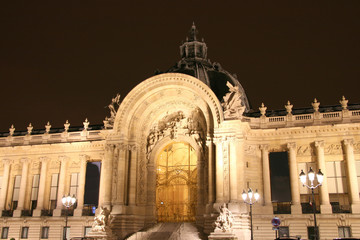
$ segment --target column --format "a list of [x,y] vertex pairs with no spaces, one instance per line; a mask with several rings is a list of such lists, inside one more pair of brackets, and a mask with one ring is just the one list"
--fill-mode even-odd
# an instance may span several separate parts
[[289,160],[290,176],[291,195],[292,199],[291,212],[293,214],[301,214],[302,210],[300,202],[299,178],[299,173],[297,168],[296,151],[296,142],[292,142],[287,144]]
[[66,192],[65,189],[66,174],[67,158],[66,156],[59,156],[60,163],[61,163],[59,176],[59,180],[57,196],[57,200],[56,209],[54,209],[53,214],[53,216],[61,216],[61,212],[63,207],[62,201],[62,197],[70,193],[68,192]]
[[37,206],[35,210],[33,212],[33,216],[36,217],[40,217],[41,215],[41,210],[45,209],[44,208],[44,200],[45,190],[46,180],[47,168],[48,158],[46,157],[41,157],[40,160],[41,164],[41,168],[39,185],[38,198],[37,202]]
[[320,210],[322,214],[330,214],[332,213],[332,209],[330,203],[328,190],[327,183],[327,177],[325,160],[324,151],[324,141],[315,141],[315,145],[317,158],[318,169],[320,169],[324,175],[322,186],[319,187],[320,195]]
[[358,182],[357,178],[356,165],[354,157],[353,140],[354,139],[346,139],[342,141],[344,146],[345,152],[346,163],[347,169],[349,186],[350,194],[350,199],[352,211],[352,213],[360,213],[360,204],[359,197]]
[[236,140],[234,137],[230,142],[230,151],[229,149],[230,155],[229,164],[230,172],[229,170],[230,176],[230,202],[232,203],[237,202],[237,190],[238,186],[237,171],[237,157]]
[[210,204],[214,203],[215,199],[215,191],[214,180],[214,149],[212,140],[209,136],[206,143],[208,151],[208,203]]
[[4,168],[2,180],[0,196],[0,215],[2,215],[2,210],[5,210],[6,208],[5,204],[7,195],[9,178],[10,172],[10,168],[12,161],[8,159],[4,159],[6,160],[3,160]]
[[74,216],[82,216],[82,212],[84,204],[84,198],[86,179],[86,175],[87,161],[89,158],[89,156],[85,155],[81,155],[79,156],[80,160],[80,168],[78,188],[77,197],[76,195],[77,201],[77,207],[74,211]]
[[269,156],[268,145],[266,144],[267,145],[263,144],[265,145],[260,145],[261,155],[262,161],[263,179],[263,183],[264,191],[263,193],[264,205],[270,208],[271,207],[272,209],[271,192],[271,184],[270,173]]
[[136,144],[134,144],[129,146],[130,156],[131,157],[129,160],[129,189],[129,204],[131,205],[135,205],[136,197],[136,174],[137,156],[137,148]]
[[28,171],[28,170],[30,159],[25,158],[20,160],[23,163],[21,179],[20,188],[18,205],[16,210],[14,211],[13,216],[16,217],[21,217],[21,212],[24,208],[25,198],[25,194],[27,185]]
[[222,148],[223,142],[221,138],[218,138],[216,142],[216,168],[215,172],[216,176],[216,203],[222,203],[224,200],[224,194],[223,181],[224,177],[223,170],[223,146]]
[[113,161],[114,145],[112,144],[107,144],[105,147],[105,153],[102,161],[101,172],[100,180],[99,199],[99,207],[103,206],[104,207],[108,207],[106,208],[110,209],[111,201],[112,179]]

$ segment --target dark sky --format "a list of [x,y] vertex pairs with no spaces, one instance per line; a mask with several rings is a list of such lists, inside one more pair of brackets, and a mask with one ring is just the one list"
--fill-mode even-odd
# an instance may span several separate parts
[[42,129],[48,120],[55,127],[62,127],[67,118],[72,126],[81,126],[86,116],[92,124],[100,124],[109,112],[105,107],[118,92],[122,99],[135,86],[152,75],[156,69],[166,70],[179,60],[179,46],[186,37],[193,21],[197,26],[200,37],[204,37],[208,47],[208,57],[214,62],[219,62],[229,73],[236,73],[253,107],[257,109],[262,101],[270,109],[283,109],[288,99],[294,104],[294,108],[308,107],[315,97],[324,105],[336,105],[343,94],[352,103],[360,103],[359,85],[360,73],[360,1],[240,1],[177,1],[122,1],[1,1],[0,6],[0,53],[1,107],[0,130],[7,132],[12,123],[17,130],[25,130],[28,124],[32,123],[35,129]]

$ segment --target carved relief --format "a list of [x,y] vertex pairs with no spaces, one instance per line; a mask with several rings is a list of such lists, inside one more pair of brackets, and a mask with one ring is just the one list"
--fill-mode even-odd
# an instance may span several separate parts
[[324,153],[329,155],[342,154],[342,148],[341,144],[325,144],[324,151]]
[[234,222],[234,218],[230,210],[227,208],[225,202],[223,205],[219,207],[220,213],[220,214],[214,224],[215,228],[215,232],[231,232],[232,227]]
[[250,155],[252,156],[256,155],[256,146],[254,145],[245,145],[244,147],[244,151],[246,155]]
[[297,151],[297,155],[300,156],[310,156],[314,155],[314,153],[313,148],[309,145],[302,145],[298,147]]
[[360,142],[356,142],[358,143],[354,143],[353,148],[354,146],[354,152],[356,153],[360,153]]
[[62,162],[58,159],[50,161],[49,168],[52,169],[59,169],[60,167],[60,163]]
[[155,143],[163,138],[168,136],[172,139],[177,139],[178,134],[182,134],[190,136],[194,138],[198,145],[204,148],[205,144],[205,137],[204,131],[200,123],[201,117],[201,113],[199,108],[195,108],[187,118],[182,111],[179,111],[168,114],[164,117],[156,124],[152,127],[148,136],[147,137],[146,149],[147,159],[149,159],[151,153]]

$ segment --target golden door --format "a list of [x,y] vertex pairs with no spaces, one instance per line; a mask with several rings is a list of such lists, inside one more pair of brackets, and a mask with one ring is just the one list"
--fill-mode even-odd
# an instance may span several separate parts
[[159,222],[176,222],[195,221],[195,210],[197,198],[197,158],[195,150],[188,143],[179,142],[169,144],[163,149],[159,155],[157,161],[156,201],[157,213],[157,218]]

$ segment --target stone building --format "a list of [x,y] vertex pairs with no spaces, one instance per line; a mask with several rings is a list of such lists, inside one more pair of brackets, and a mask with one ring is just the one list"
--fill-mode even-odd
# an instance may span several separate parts
[[[316,206],[320,239],[331,239],[341,236],[360,237],[360,213],[359,190],[360,168],[360,105],[350,103],[343,97],[337,106],[321,106],[317,99],[306,109],[294,109],[290,102],[284,106],[284,110],[270,111],[263,105],[256,110],[251,108],[244,90],[235,75],[230,74],[217,63],[208,61],[206,44],[198,39],[194,24],[188,38],[180,47],[181,61],[164,73],[160,73],[143,81],[124,98],[115,97],[109,106],[110,116],[105,119],[103,125],[91,125],[87,119],[81,127],[72,127],[67,121],[62,129],[51,128],[49,122],[44,129],[34,130],[30,123],[27,132],[17,132],[13,125],[7,133],[2,133],[0,139],[0,180],[0,217],[1,239],[62,239],[65,225],[65,212],[61,200],[64,195],[74,195],[78,201],[68,212],[67,231],[70,237],[83,237],[91,230],[96,208],[104,207],[110,211],[111,219],[107,229],[108,238],[121,239],[161,222],[193,222],[206,234],[212,233],[219,207],[226,203],[234,218],[233,232],[240,239],[250,239],[249,207],[242,201],[242,192],[248,188],[257,189],[261,198],[253,207],[253,230],[255,239],[274,239],[271,220],[275,215],[281,219],[280,232],[284,235],[312,238],[314,222],[311,205]],[[299,174],[302,169],[306,172],[311,167],[315,170],[321,169],[325,176],[323,184],[315,190],[315,204],[311,199],[311,192],[300,183]]]

